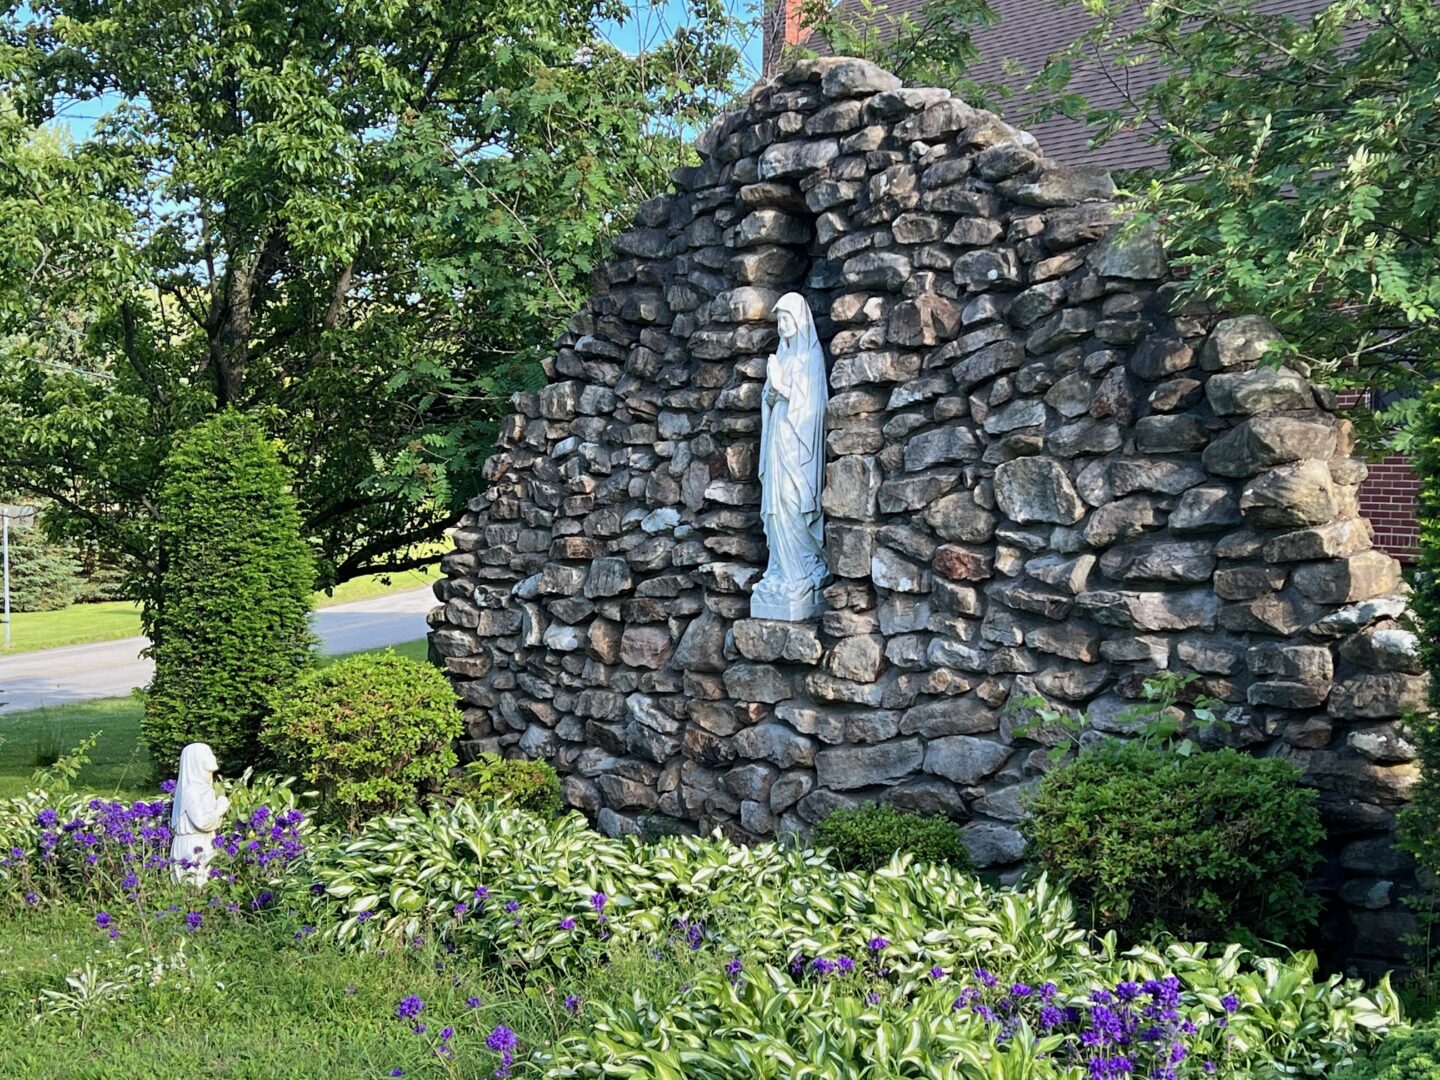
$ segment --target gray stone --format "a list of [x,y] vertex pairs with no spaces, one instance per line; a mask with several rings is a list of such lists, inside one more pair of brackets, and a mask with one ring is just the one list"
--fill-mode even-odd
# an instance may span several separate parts
[[942,776],[962,786],[976,784],[997,772],[1009,758],[1011,749],[999,743],[964,735],[953,735],[930,740],[926,749],[923,768],[926,772]]
[[973,492],[966,490],[947,495],[933,502],[925,512],[924,520],[942,540],[969,543],[982,543],[993,537],[996,521],[994,514],[976,504]]
[[789,678],[776,668],[768,664],[752,663],[735,663],[726,668],[723,675],[724,683],[727,694],[736,700],[748,702],[776,703],[793,696]]
[[1085,508],[1063,467],[1051,459],[1040,457],[1017,459],[1000,465],[995,472],[995,495],[1001,510],[1014,520],[1020,522],[1047,522],[1061,524],[1073,524],[1085,515]]
[[1216,565],[1213,545],[1203,541],[1172,541],[1130,544],[1112,548],[1099,559],[1100,570],[1111,579],[1128,582],[1195,583],[1210,581]]
[[884,92],[900,91],[902,84],[897,77],[869,61],[851,58],[826,58],[830,61],[823,69],[821,77],[821,89],[825,96],[831,98],[861,97]]
[[1259,361],[1272,346],[1283,343],[1283,338],[1273,325],[1263,317],[1250,315],[1225,320],[1219,323],[1203,345],[1200,357],[1201,366],[1208,371],[1220,371],[1251,365]]
[[584,583],[584,595],[591,599],[620,595],[630,591],[634,585],[630,566],[626,560],[621,558],[601,558],[592,561]]
[[1427,676],[1414,676],[1401,673],[1364,673],[1337,683],[1330,697],[1327,710],[1331,716],[1343,719],[1389,719],[1401,716],[1409,710],[1424,709],[1426,702]]
[[1386,764],[1406,763],[1418,760],[1419,750],[1403,726],[1396,724],[1383,724],[1369,729],[1350,731],[1346,737],[1346,745],[1371,761]]
[[822,494],[823,510],[829,516],[861,520],[873,519],[876,514],[877,498],[881,482],[881,473],[874,457],[848,456],[826,465],[825,478]]
[[772,812],[779,814],[787,810],[811,792],[814,786],[814,776],[807,772],[790,772],[782,775],[770,786],[769,801]]
[[738,754],[745,759],[768,761],[784,769],[800,766],[810,767],[814,762],[815,752],[813,740],[792,730],[783,724],[772,722],[766,722],[742,730],[733,737],[732,742]]
[[865,746],[850,746],[821,750],[815,756],[817,779],[821,787],[837,790],[851,790],[883,783],[906,776],[919,768],[924,757],[922,740],[911,738]]
[[1339,650],[1340,656],[1346,661],[1359,667],[1379,671],[1394,671],[1419,675],[1425,670],[1419,655],[1419,638],[1414,632],[1393,626],[1366,627],[1342,641]]
[[903,734],[918,734],[930,739],[951,735],[974,734],[998,730],[1000,723],[999,711],[977,697],[967,695],[956,698],[946,698],[913,706],[905,711],[901,718],[899,729]]
[[1396,560],[1382,552],[1371,550],[1325,562],[1307,564],[1296,568],[1292,575],[1295,587],[1311,601],[1328,604],[1346,604],[1392,593],[1400,583],[1400,568]]
[[1367,550],[1371,547],[1372,539],[1369,523],[1363,519],[1344,519],[1322,525],[1286,533],[1265,542],[1263,551],[1266,562],[1283,563],[1350,556]]
[[1179,592],[1092,591],[1080,594],[1076,601],[1077,609],[1102,625],[1132,628],[1144,631],[1179,630],[1214,627],[1221,602],[1207,588]]
[[1278,467],[1253,479],[1240,494],[1240,509],[1245,518],[1257,527],[1274,528],[1290,528],[1322,524],[1332,519],[1337,513],[1337,496],[1328,463],[1320,460],[1308,460]]
[[1023,858],[1026,850],[1026,843],[1019,830],[1003,825],[986,822],[973,822],[962,827],[962,839],[975,866],[982,868],[992,866],[1011,864]]
[[1330,423],[1277,416],[1267,416],[1249,419],[1209,446],[1204,453],[1205,466],[1219,475],[1242,477],[1250,476],[1271,467],[1306,458],[1328,458],[1334,453],[1336,446],[1336,431]]
[[1219,415],[1250,414],[1309,409],[1314,408],[1314,398],[1307,381],[1295,371],[1286,368],[1260,367],[1243,372],[1215,374],[1206,385],[1206,393],[1212,408]]
[[689,623],[679,642],[674,655],[674,666],[681,670],[701,672],[721,672],[725,670],[724,645],[727,628],[725,621],[709,611],[705,611]]
[[967,816],[964,802],[954,784],[942,779],[922,776],[886,790],[881,800],[904,812],[928,815],[943,815],[955,820],[962,820]]
[[1116,542],[1140,535],[1148,529],[1157,528],[1164,520],[1155,499],[1149,496],[1135,495],[1117,500],[1094,511],[1085,525],[1083,532],[1085,542],[1096,548],[1105,548]]
[[623,663],[633,667],[656,669],[663,667],[673,654],[674,644],[667,629],[662,625],[632,625],[626,627],[621,635],[620,658]]

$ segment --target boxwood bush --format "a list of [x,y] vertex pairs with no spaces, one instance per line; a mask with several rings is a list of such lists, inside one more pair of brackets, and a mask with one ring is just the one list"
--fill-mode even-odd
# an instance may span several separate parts
[[903,813],[886,804],[871,803],[852,809],[837,809],[820,822],[815,831],[816,843],[832,849],[832,858],[844,870],[872,870],[888,864],[897,853],[909,854],[920,862],[945,864],[968,869],[972,863],[953,822],[942,816]]
[[1440,1028],[1432,1021],[1423,1026],[1396,1029],[1389,1034],[1370,1057],[1363,1058],[1335,1074],[1334,1080],[1435,1080],[1440,1077]]
[[511,806],[549,817],[559,812],[562,806],[560,779],[554,770],[547,762],[522,759],[504,759],[495,754],[484,754],[476,760],[467,764],[453,789],[458,793],[479,801],[503,802]]
[[1030,818],[1021,825],[1036,865],[1067,883],[1078,900],[1089,907],[1097,929],[1118,931],[1127,940],[1168,932],[1176,936],[1212,940],[1254,935],[1267,940],[1294,941],[1315,921],[1320,903],[1304,891],[1308,874],[1321,860],[1316,848],[1323,835],[1312,792],[1297,785],[1298,770],[1285,761],[1252,757],[1233,750],[1187,753],[1146,743],[1111,740],[1048,773],[1029,802]]
[[450,683],[436,667],[389,652],[377,654],[359,654],[307,673],[293,693],[277,705],[260,736],[282,765],[318,789],[325,813],[352,825],[367,815],[392,811],[414,802],[423,794],[440,786],[457,761],[451,742],[461,734],[462,721]]

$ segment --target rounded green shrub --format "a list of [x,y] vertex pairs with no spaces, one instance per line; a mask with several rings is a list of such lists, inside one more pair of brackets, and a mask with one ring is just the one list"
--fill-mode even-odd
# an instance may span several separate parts
[[1110,740],[1046,774],[1029,803],[1030,818],[1022,824],[1033,862],[1053,877],[1064,879],[1078,901],[1089,906],[1097,930],[1116,930],[1126,941],[1168,932],[1178,937],[1215,940],[1250,935],[1292,942],[1316,921],[1320,903],[1304,891],[1308,874],[1321,860],[1316,848],[1323,835],[1313,792],[1298,786],[1298,770],[1285,761],[1252,757],[1233,750],[1185,753],[1144,743]]
[[1440,1027],[1433,1022],[1422,1026],[1392,1030],[1371,1056],[1359,1060],[1335,1074],[1335,1080],[1440,1080]]
[[172,761],[187,742],[209,742],[224,772],[233,773],[254,762],[258,732],[272,701],[288,697],[301,673],[313,663],[313,639],[309,626],[314,570],[288,477],[269,441],[255,424],[234,411],[223,412],[186,431],[166,459],[159,497],[158,542],[162,571],[153,592],[144,598],[144,622],[156,671],[148,692],[142,734],[156,762]]
[[388,652],[377,654],[359,654],[304,674],[294,691],[277,706],[261,732],[261,740],[283,766],[317,788],[327,813],[352,825],[366,816],[400,809],[443,784],[456,759],[452,743],[462,732],[462,721],[451,686],[439,668]]
[[562,808],[561,783],[555,771],[547,762],[524,759],[505,759],[495,754],[485,754],[466,765],[457,786],[459,793],[476,800],[498,802],[546,816],[555,816]]
[[816,844],[832,848],[834,861],[845,870],[873,870],[888,863],[896,853],[908,853],[918,861],[970,868],[971,862],[956,825],[944,816],[901,813],[887,804],[866,804],[852,809],[837,809],[820,822],[815,831]]

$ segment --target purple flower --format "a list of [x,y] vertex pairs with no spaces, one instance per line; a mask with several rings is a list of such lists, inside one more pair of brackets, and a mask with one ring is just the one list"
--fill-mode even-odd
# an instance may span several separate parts
[[55,809],[47,807],[39,812],[36,819],[37,824],[41,827],[47,829],[51,828],[58,822],[58,814]]
[[849,974],[853,972],[855,968],[855,961],[847,955],[843,955],[838,958],[837,963],[838,970],[842,974]]
[[455,1035],[455,1030],[453,1026],[447,1026],[441,1029],[440,1036],[441,1041],[449,1041]]
[[29,906],[36,906],[38,903],[38,895],[32,891],[26,893],[24,896],[24,902]]
[[1017,982],[1011,986],[1009,993],[1013,997],[1019,998],[1030,996],[1033,992],[1031,987],[1026,984]]
[[177,781],[172,778],[161,781],[160,788],[163,793],[172,794],[177,786]]
[[517,901],[511,900],[504,905],[504,910],[508,913],[512,914],[518,911],[520,907],[520,905]]
[[876,936],[867,943],[867,947],[871,953],[878,953],[887,947],[890,943],[887,939],[881,936]]
[[513,1062],[513,1053],[518,1043],[515,1033],[509,1028],[503,1025],[497,1025],[486,1039],[487,1048],[501,1055],[501,1063],[494,1071],[493,1075],[502,1080],[510,1075],[511,1066]]
[[403,1077],[405,1074],[403,1068],[396,1066],[390,1071],[389,1076],[394,1077]]
[[413,1019],[419,1015],[424,1008],[424,1003],[417,995],[411,994],[402,999],[396,1009],[396,1017],[403,1020]]
[[822,976],[827,976],[833,973],[837,969],[837,964],[833,961],[823,958],[816,958],[811,962],[810,966],[813,971]]
[[982,968],[977,968],[973,970],[975,976],[986,988],[995,988],[998,984],[998,980],[988,969]]
[[470,995],[465,1002],[467,1008],[473,1009],[478,1008],[482,1004],[481,1000],[478,996]]
[[98,928],[103,929],[107,929],[111,927],[112,923],[112,918],[109,913],[102,910],[95,915],[95,923]]
[[738,980],[742,969],[742,962],[737,956],[726,963],[724,970],[732,983]]
[[1223,996],[1219,1001],[1227,1014],[1233,1014],[1239,1009],[1239,1003],[1238,999],[1232,992]]
[[203,923],[203,914],[194,910],[186,914],[185,919],[185,923],[186,929],[192,933],[199,930]]
[[494,1052],[514,1051],[517,1047],[518,1041],[517,1037],[513,1030],[504,1025],[497,1025],[486,1038],[486,1047]]
[[590,902],[592,906],[597,913],[602,913],[606,905],[608,898],[604,892],[596,892],[590,898]]
[[573,917],[566,917],[560,921],[560,929],[568,931],[575,929],[576,921]]
[[563,1006],[567,1011],[573,1015],[578,1015],[581,1007],[581,998],[574,994],[568,994],[563,1001]]
[[462,918],[468,912],[468,906],[464,901],[455,903],[452,909],[453,916],[458,919]]
[[422,1022],[418,1022],[412,1026],[415,1034],[422,1035],[427,1031],[427,1025]]
[[932,979],[938,981],[944,979],[946,974],[942,967],[937,964],[930,969],[929,974]]

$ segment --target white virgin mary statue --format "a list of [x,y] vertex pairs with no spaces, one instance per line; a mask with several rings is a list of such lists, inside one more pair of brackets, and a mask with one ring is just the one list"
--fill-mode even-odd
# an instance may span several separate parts
[[829,574],[824,552],[821,496],[824,468],[824,423],[828,392],[825,362],[810,309],[801,295],[792,292],[781,297],[774,308],[780,342],[767,364],[767,377],[762,396],[762,421],[759,474],[762,485],[761,514],[769,551],[766,570],[751,594],[751,617],[798,621],[816,616],[826,607],[820,594]]
[[172,842],[171,849],[172,873],[175,881],[204,886],[208,877],[208,869],[214,850],[214,836],[229,807],[229,800],[225,795],[216,796],[214,789],[214,777],[219,767],[211,746],[203,743],[190,743],[183,748],[180,755],[179,774],[173,796],[171,823]]

